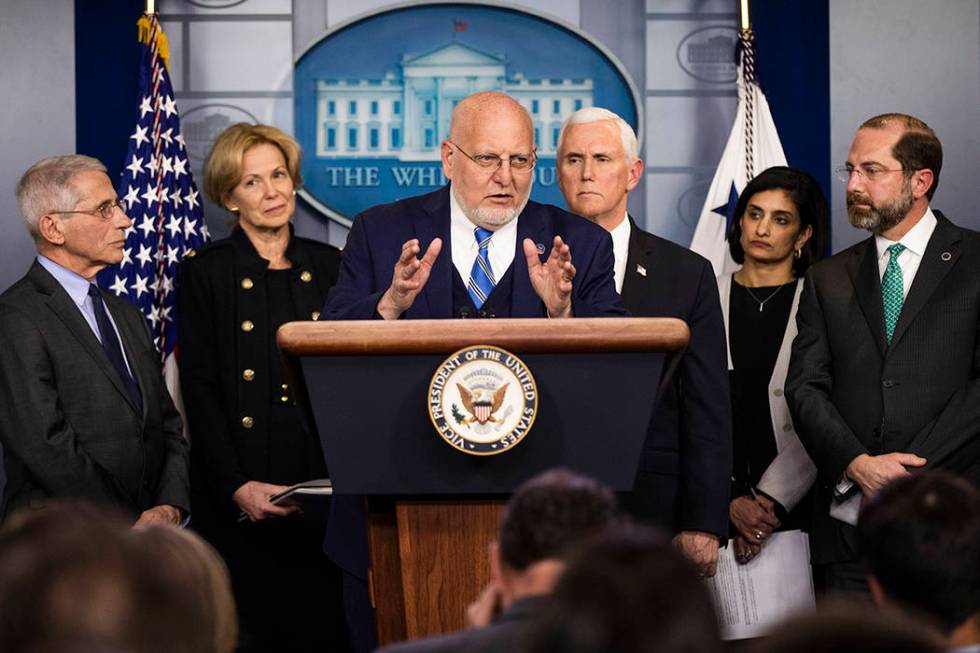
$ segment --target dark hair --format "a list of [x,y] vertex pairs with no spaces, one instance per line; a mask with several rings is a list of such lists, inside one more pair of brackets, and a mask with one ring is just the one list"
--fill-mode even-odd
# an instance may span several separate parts
[[520,571],[537,562],[548,559],[562,559],[585,540],[619,524],[621,520],[615,496],[611,490],[597,481],[564,469],[554,469],[535,476],[520,486],[510,500],[502,517],[499,533],[499,548],[501,561],[514,570]]
[[932,622],[943,632],[948,634],[980,609],[980,492],[968,482],[942,470],[930,470],[903,477],[887,485],[870,500],[861,512],[858,531],[867,566],[889,598],[904,608]]
[[607,536],[583,548],[568,565],[538,621],[530,631],[530,650],[534,653],[639,653],[649,651],[664,653],[710,653],[721,649],[718,624],[711,598],[693,566],[670,545],[670,541],[646,528]]
[[942,653],[943,649],[941,643],[919,624],[886,610],[877,609],[869,603],[852,600],[844,601],[839,600],[835,603],[824,604],[817,613],[792,618],[779,625],[769,636],[760,639],[748,650],[752,653],[838,653],[842,651],[866,653]]
[[739,197],[734,213],[734,217],[728,236],[728,243],[731,255],[735,262],[740,264],[744,262],[744,252],[740,241],[742,233],[741,219],[751,198],[758,193],[776,189],[785,191],[795,206],[800,219],[800,227],[801,233],[809,225],[812,229],[811,236],[802,249],[800,257],[793,260],[793,271],[795,276],[801,277],[810,265],[820,260],[825,255],[829,216],[829,212],[827,200],[817,181],[808,173],[797,168],[776,165],[765,170],[748,182]]
[[908,114],[896,113],[886,113],[867,119],[859,129],[883,129],[894,123],[899,123],[905,131],[892,148],[892,155],[901,165],[907,177],[917,170],[928,169],[933,172],[933,182],[926,194],[927,199],[931,200],[938,186],[943,157],[942,146],[934,131],[922,120]]

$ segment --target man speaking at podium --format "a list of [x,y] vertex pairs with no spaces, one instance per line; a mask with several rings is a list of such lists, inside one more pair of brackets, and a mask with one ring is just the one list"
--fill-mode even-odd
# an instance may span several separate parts
[[463,99],[453,111],[448,139],[441,143],[442,167],[451,184],[435,192],[368,209],[355,218],[343,255],[339,279],[328,298],[322,319],[373,319],[479,317],[571,317],[626,316],[614,286],[612,240],[603,229],[557,208],[529,201],[536,159],[531,117],[515,99],[498,92],[480,92]]

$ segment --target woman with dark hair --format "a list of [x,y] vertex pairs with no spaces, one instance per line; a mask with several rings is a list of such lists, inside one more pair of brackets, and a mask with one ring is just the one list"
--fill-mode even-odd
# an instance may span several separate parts
[[735,559],[743,565],[759,554],[766,538],[775,530],[804,527],[806,511],[800,504],[816,478],[816,470],[796,434],[783,391],[793,340],[796,334],[796,313],[806,268],[823,256],[828,220],[827,201],[815,179],[807,173],[791,167],[770,167],[749,182],[740,196],[728,240],[732,258],[743,266],[736,273],[718,278],[727,335],[733,411],[734,466],[732,499],[729,512],[735,532]]
[[240,614],[240,651],[311,651],[342,650],[347,647],[342,605],[340,571],[322,552],[327,517],[319,513],[298,514],[298,507],[273,504],[269,498],[296,483],[327,477],[327,471],[316,428],[304,406],[308,402],[303,389],[293,386],[276,343],[276,330],[285,322],[316,319],[339,271],[340,253],[336,247],[294,235],[292,225],[297,189],[301,186],[300,147],[293,137],[272,126],[240,123],[229,127],[217,137],[204,165],[204,190],[213,201],[234,215],[236,225],[229,237],[209,244],[181,263],[178,285],[180,374],[192,449],[191,462],[193,527],[210,541],[227,561]]

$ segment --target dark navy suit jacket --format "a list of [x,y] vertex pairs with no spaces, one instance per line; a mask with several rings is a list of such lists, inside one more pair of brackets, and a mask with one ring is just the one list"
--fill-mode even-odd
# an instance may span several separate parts
[[[406,241],[418,237],[423,252],[435,237],[441,238],[444,246],[433,266],[429,280],[403,318],[454,318],[452,286],[454,266],[452,261],[450,241],[450,190],[447,186],[435,192],[368,209],[355,218],[343,255],[339,279],[329,295],[322,319],[372,319],[380,298],[390,285],[394,266]],[[517,249],[513,262],[514,284],[510,315],[514,317],[546,317],[545,307],[532,288],[522,248],[523,239],[529,238],[543,248],[542,261],[548,257],[555,234],[559,235],[570,248],[576,275],[573,283],[572,308],[576,317],[625,316],[613,279],[613,254],[611,237],[601,227],[558,208],[529,201],[518,219]]]
[[672,531],[702,531],[717,534],[725,543],[728,530],[728,511],[732,465],[731,410],[724,325],[714,273],[709,262],[693,252],[640,229],[632,223],[622,295],[624,305],[637,317],[671,317],[683,319],[690,328],[690,342],[677,370],[661,398],[648,432],[633,493],[625,498],[627,507],[634,515]]

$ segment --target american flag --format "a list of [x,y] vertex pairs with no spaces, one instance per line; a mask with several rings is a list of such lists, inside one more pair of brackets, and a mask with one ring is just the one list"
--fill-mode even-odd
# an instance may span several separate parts
[[135,131],[129,138],[125,169],[121,175],[119,193],[134,224],[128,229],[122,262],[101,271],[98,277],[99,284],[140,308],[146,317],[156,346],[161,355],[171,392],[174,396],[174,352],[177,341],[175,311],[175,280],[178,263],[190,250],[195,250],[210,239],[203,217],[203,210],[198,190],[192,177],[166,62],[167,56],[166,40],[155,14],[146,14],[138,21],[141,56],[139,75],[139,107]]

